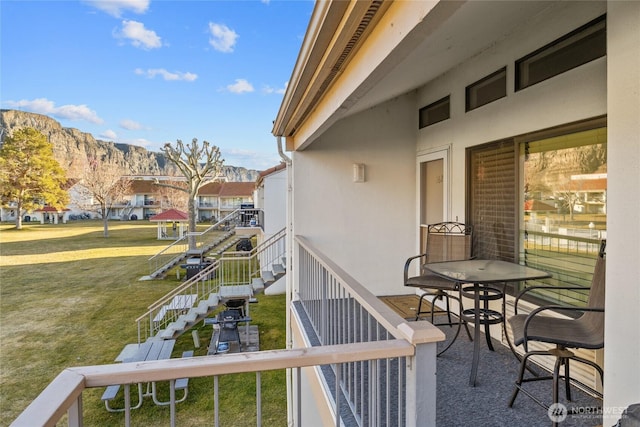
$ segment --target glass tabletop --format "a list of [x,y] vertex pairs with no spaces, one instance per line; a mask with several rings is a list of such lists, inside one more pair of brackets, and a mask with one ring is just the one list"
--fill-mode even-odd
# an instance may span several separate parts
[[498,260],[485,260],[473,259],[475,260],[455,261],[425,264],[424,268],[439,276],[452,281],[483,284],[490,283],[539,279],[551,277],[547,272],[518,264],[510,262]]

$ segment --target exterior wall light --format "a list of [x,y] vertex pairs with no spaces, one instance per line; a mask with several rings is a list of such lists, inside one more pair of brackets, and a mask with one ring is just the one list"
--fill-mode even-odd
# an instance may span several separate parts
[[365,181],[365,164],[359,163],[355,163],[357,164],[353,164],[353,182],[358,183],[366,182]]

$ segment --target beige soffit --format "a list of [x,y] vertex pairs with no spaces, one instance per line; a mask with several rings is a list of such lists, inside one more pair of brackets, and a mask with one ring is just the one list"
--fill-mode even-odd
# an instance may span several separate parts
[[348,1],[321,1],[316,3],[301,49],[286,92],[272,131],[275,136],[286,136],[288,150],[294,149],[292,140],[297,128],[301,125],[347,65],[367,35],[392,1],[372,0]]

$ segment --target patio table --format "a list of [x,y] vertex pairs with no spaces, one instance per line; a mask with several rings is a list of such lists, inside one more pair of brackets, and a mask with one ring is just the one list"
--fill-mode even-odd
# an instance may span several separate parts
[[[496,260],[473,259],[473,260],[443,262],[424,264],[425,268],[439,277],[456,282],[461,286],[463,296],[474,299],[474,308],[462,310],[463,320],[474,323],[474,347],[471,372],[469,384],[475,387],[480,353],[480,324],[484,324],[486,341],[489,349],[493,351],[489,327],[492,324],[504,323],[504,290],[506,283],[521,281],[548,278],[552,276],[547,272],[511,262]],[[502,312],[489,309],[489,301],[503,299]],[[480,301],[483,301],[483,307],[480,307]]]

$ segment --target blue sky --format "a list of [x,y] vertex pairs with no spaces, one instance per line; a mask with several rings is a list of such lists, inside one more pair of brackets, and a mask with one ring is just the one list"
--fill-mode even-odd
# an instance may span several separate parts
[[139,145],[156,152],[167,142],[205,140],[219,147],[226,164],[262,170],[279,164],[275,139],[270,132],[302,42],[313,8],[312,0],[251,1],[247,0],[223,1],[134,0],[70,1],[43,0],[39,1],[0,0],[0,107],[45,114],[57,120],[65,127],[73,127],[104,140]]

